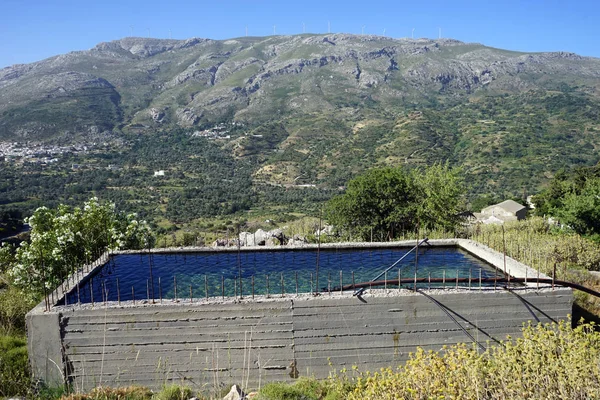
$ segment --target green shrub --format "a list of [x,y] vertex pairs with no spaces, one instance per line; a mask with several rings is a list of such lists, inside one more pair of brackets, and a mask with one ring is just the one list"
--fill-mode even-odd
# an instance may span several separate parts
[[600,333],[594,331],[593,323],[572,329],[568,320],[557,325],[526,326],[523,330],[523,337],[515,340],[508,340],[480,354],[477,349],[462,345],[451,346],[443,352],[429,352],[419,349],[405,365],[395,370],[389,368],[373,373],[366,373],[355,380],[356,388],[346,397],[350,400],[390,399],[394,398],[411,399],[491,399],[587,399],[600,397],[600,368],[597,361],[600,356]]
[[158,400],[186,400],[192,397],[192,392],[190,388],[185,386],[181,386],[175,384],[171,385],[165,385],[161,391],[154,396]]
[[334,386],[331,381],[321,381],[310,378],[302,378],[291,384],[278,382],[270,383],[263,387],[260,391],[257,398],[259,400],[315,400],[326,399],[328,400],[343,399],[344,397],[339,396],[336,390],[333,390]]
[[151,390],[147,388],[135,386],[129,386],[131,387],[121,388],[98,387],[86,394],[72,394],[67,396],[63,396],[60,400],[150,400],[153,394]]
[[7,396],[23,396],[27,394],[30,388],[31,380],[29,369],[27,349],[25,339],[11,336],[0,336],[0,397]]
[[25,314],[35,306],[35,302],[30,297],[25,295],[18,289],[10,285],[6,290],[0,291],[0,334],[12,335],[13,334],[25,334]]

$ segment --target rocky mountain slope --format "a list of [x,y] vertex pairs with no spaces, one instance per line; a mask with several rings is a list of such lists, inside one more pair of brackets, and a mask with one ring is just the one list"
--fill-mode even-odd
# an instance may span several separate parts
[[361,170],[375,165],[398,164],[420,165],[445,160],[464,167],[478,192],[505,189],[515,192],[537,187],[558,168],[574,164],[589,165],[598,162],[597,150],[600,145],[600,60],[568,53],[520,53],[446,39],[395,39],[379,36],[338,34],[249,37],[228,40],[190,39],[185,41],[131,38],[100,44],[93,49],[53,57],[33,64],[12,66],[0,70],[0,141],[41,141],[63,143],[175,131],[220,136],[220,147],[235,159],[252,159],[254,182],[275,184],[312,183],[336,187]]

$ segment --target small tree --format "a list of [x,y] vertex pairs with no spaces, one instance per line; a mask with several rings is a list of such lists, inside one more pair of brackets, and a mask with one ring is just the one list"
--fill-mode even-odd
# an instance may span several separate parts
[[450,168],[447,164],[435,164],[421,171],[419,170],[413,172],[413,177],[415,185],[418,189],[418,193],[419,197],[417,207],[417,217],[421,227],[427,229],[443,229],[451,231],[455,228],[460,221],[460,214],[464,209],[464,186],[462,177],[459,170]]
[[408,173],[401,167],[372,169],[350,181],[345,193],[330,200],[326,206],[325,217],[339,230],[348,230],[363,240],[368,240],[371,234],[378,239],[391,238],[401,232],[414,231],[420,228],[433,229],[438,228],[452,230],[460,221],[459,214],[463,209],[463,182],[458,170],[449,168],[448,165],[436,164],[423,170],[418,169]]
[[567,193],[564,197],[562,207],[555,210],[555,213],[563,223],[570,227],[579,234],[593,236],[597,238],[600,234],[600,178],[594,178],[587,181],[581,189],[579,193],[573,192]]
[[368,239],[372,233],[377,237],[383,238],[393,235],[392,230],[401,230],[413,227],[417,213],[417,191],[411,176],[401,168],[382,168],[370,170],[350,181],[344,194],[333,198],[327,205],[325,211],[326,220],[337,228],[350,231],[364,240]]
[[62,204],[55,210],[39,207],[27,221],[31,227],[30,242],[22,242],[15,255],[15,260],[9,272],[16,286],[40,297],[44,289],[51,290],[60,284],[70,273],[83,264],[89,263],[100,256],[105,250],[136,249],[152,246],[154,238],[146,221],[138,221],[133,214],[126,215],[117,212],[113,203],[100,203],[97,198],[92,198],[84,204],[83,208],[71,208]]

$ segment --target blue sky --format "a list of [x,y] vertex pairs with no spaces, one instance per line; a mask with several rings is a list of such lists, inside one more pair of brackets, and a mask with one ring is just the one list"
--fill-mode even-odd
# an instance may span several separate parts
[[84,50],[94,47],[97,43],[114,40],[131,35],[181,39],[192,37],[222,39],[244,36],[246,27],[250,36],[264,36],[273,34],[274,24],[277,34],[301,34],[304,26],[309,33],[326,33],[330,22],[332,32],[356,33],[376,34],[394,37],[411,37],[413,27],[415,37],[436,38],[441,27],[443,36],[469,42],[477,42],[494,47],[524,51],[568,51],[600,58],[600,36],[596,27],[600,11],[600,0],[569,0],[441,1],[382,1],[322,0],[288,1],[234,0],[228,1],[124,0],[32,0],[28,1],[2,0],[0,10],[0,68],[17,63],[27,63],[75,50]]

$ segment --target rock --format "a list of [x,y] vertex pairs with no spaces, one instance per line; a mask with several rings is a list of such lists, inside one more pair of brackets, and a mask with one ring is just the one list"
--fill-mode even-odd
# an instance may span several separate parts
[[228,245],[228,243],[227,239],[217,239],[212,243],[212,247],[224,247]]
[[308,243],[308,241],[305,236],[299,235],[300,234],[295,234],[292,238],[288,240],[287,245],[292,246],[300,246],[304,245]]
[[254,245],[260,246],[264,246],[266,241],[269,237],[268,232],[265,231],[261,229],[258,229],[253,235]]
[[272,238],[276,238],[279,242],[279,244],[283,244],[282,245],[286,243],[286,238],[284,233],[282,229],[278,228],[268,232]]
[[224,400],[245,400],[246,396],[244,392],[237,385],[233,385],[231,388],[230,392],[222,399]]
[[240,244],[240,246],[249,246],[249,238],[252,234],[252,233],[245,231],[239,233],[239,237],[238,237]]
[[[241,232],[239,235],[240,246],[273,246],[279,244],[285,244],[287,240],[284,233],[282,229],[278,228],[270,231],[265,231],[261,229],[255,230],[257,231],[253,233],[247,232]],[[278,241],[277,243],[275,239]]]
[[196,124],[200,119],[202,117],[195,114],[194,110],[187,108],[181,108],[176,110],[175,114],[178,121],[180,125],[185,126],[191,126]]
[[165,115],[166,114],[162,111],[155,108],[151,108],[149,111],[149,113],[154,122],[158,123],[162,122]]
[[324,235],[332,235],[334,227],[331,225],[324,225],[320,231],[317,228],[317,231],[315,231],[315,236]]
[[267,232],[259,228],[255,233],[245,232],[240,232],[239,237],[240,243],[243,243],[244,246],[264,246],[267,238]]

